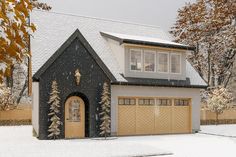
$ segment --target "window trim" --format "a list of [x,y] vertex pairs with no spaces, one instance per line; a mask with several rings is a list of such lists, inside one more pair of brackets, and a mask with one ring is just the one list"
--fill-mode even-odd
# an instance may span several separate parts
[[[173,74],[181,74],[182,72],[182,54],[181,53],[177,53],[171,52],[170,55],[170,63],[171,61],[170,66],[170,73]],[[171,57],[173,55],[181,56],[180,57],[180,72],[179,73],[175,73],[171,71],[172,62]]]
[[[171,98],[159,97],[157,98],[156,99],[156,106],[160,106],[158,107],[162,106],[167,107],[172,106],[172,98],[170,97]],[[158,104],[158,100],[165,100],[169,101],[169,104],[167,105],[160,105]]]
[[[156,99],[153,97],[154,98],[150,97],[139,97],[141,98],[137,98],[137,105],[140,106],[155,106],[156,104]],[[146,101],[150,102],[147,104],[145,104],[145,100]],[[153,100],[153,104],[149,103],[152,101],[150,100]],[[144,101],[142,102],[144,103],[140,103],[140,100]]]
[[[143,51],[143,72],[152,73],[156,73],[157,71],[157,62],[156,58],[157,54],[156,56],[157,52],[157,51],[145,49]],[[145,54],[146,52],[154,54],[154,71],[146,71],[145,68]]]
[[[129,70],[132,72],[143,72],[143,50],[141,49],[137,49],[131,48],[133,49],[129,49]],[[141,70],[140,71],[138,70],[132,70],[131,67],[131,55],[132,51],[139,51],[141,54]]]
[[[172,100],[175,102],[173,102],[174,104],[172,105],[177,106],[181,106],[182,107],[187,106],[191,106],[191,99],[185,98],[177,98]],[[176,101],[184,101],[182,102],[187,101],[188,103],[188,105],[182,104],[184,105],[176,105]]]
[[[170,54],[169,56],[170,52],[158,52],[157,50],[157,55],[158,53],[157,58],[157,64],[158,62],[157,67],[157,72],[159,73],[168,74],[170,70],[170,63],[169,65],[170,60],[169,58]],[[167,72],[165,72],[159,71],[159,54],[167,54]]]
[[[140,106],[139,101],[141,99],[154,99],[154,107],[155,106],[162,107],[174,107],[176,106],[175,104],[175,100],[186,100],[188,101],[188,105],[187,106],[191,108],[193,104],[192,99],[194,98],[188,97],[181,97],[169,96],[171,97],[165,96],[118,96],[117,99],[117,107],[121,105],[122,106]],[[119,104],[119,99],[133,99],[135,102],[135,104],[131,104],[127,105],[123,104]],[[158,99],[165,99],[170,101],[170,105],[158,105]],[[147,106],[153,106],[153,105],[144,105]],[[182,106],[184,105],[176,105],[178,106]],[[141,106],[143,106],[142,104]]]
[[[118,97],[118,105],[127,106],[132,106],[136,105],[137,101],[136,103],[136,98],[130,97]],[[125,100],[129,100],[129,103],[125,103]],[[131,104],[131,100],[134,100],[134,104]],[[123,99],[123,103],[120,103],[120,100]]]

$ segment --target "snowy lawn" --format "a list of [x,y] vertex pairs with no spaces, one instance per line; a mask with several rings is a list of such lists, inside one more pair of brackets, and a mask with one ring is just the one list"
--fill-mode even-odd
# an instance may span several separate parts
[[61,157],[127,157],[141,155],[149,155],[159,153],[165,153],[172,152],[174,155],[165,155],[168,157],[223,157],[236,157],[236,138],[216,136],[201,134],[170,135],[146,136],[120,137],[116,139],[107,141],[90,139],[70,140],[44,141],[38,140],[30,135],[32,131],[31,126],[16,126],[14,127],[0,127],[0,157],[54,157],[52,156]]
[[158,147],[154,145],[143,144],[142,140],[139,140],[135,137],[131,138],[114,138],[110,140],[92,139],[84,139],[62,140],[55,140],[57,141],[49,140],[39,140],[32,136],[32,126],[12,126],[6,127],[2,126],[0,129],[0,157],[73,157],[128,157],[135,156],[154,155],[171,154],[170,152],[162,150]]
[[231,137],[235,137],[236,139],[236,124],[229,125],[229,124],[227,125],[205,125],[201,126],[201,133],[209,134],[213,135],[226,136]]

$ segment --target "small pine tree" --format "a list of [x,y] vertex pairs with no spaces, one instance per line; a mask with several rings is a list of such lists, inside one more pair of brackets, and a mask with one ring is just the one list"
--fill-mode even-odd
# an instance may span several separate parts
[[58,88],[57,83],[56,81],[53,81],[51,86],[52,90],[50,94],[50,98],[48,102],[50,106],[50,113],[48,115],[51,122],[51,123],[48,130],[49,134],[48,137],[51,138],[56,139],[60,135],[60,131],[59,126],[62,124],[59,117],[58,117],[60,105],[60,101]]
[[108,85],[106,82],[103,84],[103,90],[100,104],[102,105],[101,108],[101,114],[100,112],[101,120],[102,122],[100,126],[100,131],[101,129],[100,135],[105,137],[105,140],[110,133],[110,121],[111,123],[110,114],[110,95]]

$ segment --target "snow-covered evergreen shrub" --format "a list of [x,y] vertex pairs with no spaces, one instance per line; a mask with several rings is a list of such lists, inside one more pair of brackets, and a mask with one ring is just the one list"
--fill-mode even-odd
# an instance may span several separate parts
[[210,94],[209,92],[209,97],[207,103],[207,105],[208,109],[216,114],[216,124],[218,124],[218,118],[219,114],[222,114],[224,110],[229,108],[230,107],[230,103],[232,100],[232,95],[226,88],[222,87],[217,87],[219,88],[215,88]]
[[105,140],[110,134],[110,124],[111,120],[110,115],[110,96],[108,84],[105,82],[103,85],[103,90],[100,105],[101,103],[101,112],[100,114],[101,118],[101,122],[102,122],[100,126],[100,131],[101,129],[100,135],[105,137]]
[[48,137],[52,139],[57,139],[61,132],[59,127],[63,124],[62,123],[58,115],[61,112],[59,111],[60,105],[60,101],[58,88],[57,83],[56,81],[53,81],[51,86],[52,90],[50,94],[50,98],[48,102],[50,106],[50,113],[48,115],[51,122],[51,123],[48,129],[49,134]]

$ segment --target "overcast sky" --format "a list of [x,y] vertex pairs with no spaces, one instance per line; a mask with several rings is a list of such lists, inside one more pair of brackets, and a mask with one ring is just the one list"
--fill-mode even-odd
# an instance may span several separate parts
[[78,15],[82,15],[95,17],[104,18],[116,20],[133,22],[138,23],[160,26],[163,30],[168,31],[175,21],[177,14],[177,10],[183,6],[184,6],[186,2],[195,2],[195,0],[39,0],[45,2],[52,6],[52,11],[57,12],[74,14]]

